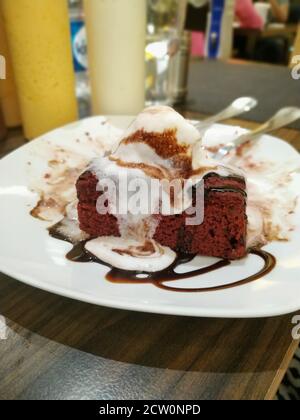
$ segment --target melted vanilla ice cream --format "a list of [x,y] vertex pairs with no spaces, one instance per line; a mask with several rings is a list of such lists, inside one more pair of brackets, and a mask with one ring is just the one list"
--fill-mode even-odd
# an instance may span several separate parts
[[124,134],[124,138],[130,137],[132,135],[141,130],[151,133],[152,132],[162,134],[166,131],[171,130],[176,130],[176,139],[179,144],[192,146],[200,140],[200,135],[198,130],[189,122],[172,108],[165,106],[154,106],[147,108],[141,112],[125,132]]
[[133,239],[123,239],[112,237],[102,237],[86,242],[85,249],[95,256],[100,260],[114,267],[124,270],[132,271],[151,272],[160,271],[170,266],[176,260],[176,253],[169,248],[161,246],[154,241],[151,241],[151,246],[148,251],[146,247],[146,250],[140,249],[145,245]]
[[125,163],[135,163],[144,165],[148,165],[152,168],[159,168],[164,175],[171,177],[177,175],[175,168],[174,159],[176,159],[176,164],[180,166],[180,160],[190,164],[190,169],[192,169],[192,152],[196,144],[200,143],[200,136],[198,130],[178,113],[171,108],[166,106],[156,106],[148,108],[141,112],[125,132],[122,140],[117,150],[111,157],[119,162],[119,166]]

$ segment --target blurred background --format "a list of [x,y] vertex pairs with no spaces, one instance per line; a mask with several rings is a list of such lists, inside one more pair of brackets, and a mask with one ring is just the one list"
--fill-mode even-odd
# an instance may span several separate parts
[[[42,3],[36,0],[0,0],[0,55],[6,59],[6,79],[0,81],[1,121],[0,136],[4,137],[6,130],[23,125],[26,139],[31,139],[51,129],[82,117],[94,114],[135,114],[145,105],[164,104],[208,114],[214,113],[236,97],[243,95],[254,95],[265,104],[257,115],[257,110],[249,113],[249,119],[261,121],[279,106],[287,105],[300,105],[291,69],[297,78],[297,57],[300,53],[300,0],[153,0],[127,0],[110,2],[106,0],[46,0]],[[274,102],[274,86],[279,100]]]

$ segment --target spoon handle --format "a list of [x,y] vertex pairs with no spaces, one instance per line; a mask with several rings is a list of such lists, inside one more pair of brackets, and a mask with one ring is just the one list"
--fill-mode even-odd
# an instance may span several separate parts
[[257,106],[258,102],[255,98],[249,97],[242,97],[238,98],[222,111],[214,115],[203,120],[196,124],[196,128],[198,128],[200,132],[207,129],[211,125],[218,122],[241,115],[243,113],[248,112]]
[[218,160],[223,158],[231,151],[237,147],[247,142],[256,140],[262,135],[276,130],[285,126],[299,119],[300,119],[300,108],[294,107],[285,107],[280,110],[272,117],[266,122],[258,127],[254,130],[248,133],[243,134],[221,148],[218,151],[213,157]]
[[266,122],[251,132],[250,131],[249,135],[244,135],[237,139],[235,142],[237,145],[243,143],[243,138],[248,137],[248,140],[254,140],[263,134],[271,132],[290,124],[300,118],[300,108],[294,107],[287,107],[280,110],[272,117]]

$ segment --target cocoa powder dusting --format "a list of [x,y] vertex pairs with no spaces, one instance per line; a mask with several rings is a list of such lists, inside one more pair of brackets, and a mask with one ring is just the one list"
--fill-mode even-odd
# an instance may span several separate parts
[[152,132],[146,132],[143,130],[139,130],[130,136],[124,139],[122,142],[124,145],[135,143],[144,143],[154,149],[157,154],[164,159],[168,159],[176,155],[182,154],[186,154],[188,150],[188,146],[186,145],[178,144],[177,141],[176,134],[177,130],[173,129],[169,129],[171,130],[166,130],[162,133]]

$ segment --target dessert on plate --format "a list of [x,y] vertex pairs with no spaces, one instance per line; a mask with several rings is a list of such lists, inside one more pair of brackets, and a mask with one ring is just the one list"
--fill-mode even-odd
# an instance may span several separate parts
[[[137,239],[143,230],[141,240],[153,241],[180,253],[218,257],[226,259],[235,259],[244,257],[247,251],[246,241],[247,227],[246,207],[247,203],[246,182],[240,171],[209,161],[205,156],[205,152],[198,146],[200,142],[198,130],[172,109],[165,107],[147,108],[139,115],[124,135],[117,150],[110,155],[93,160],[87,169],[79,178],[76,184],[78,199],[78,214],[80,229],[92,238],[103,237],[116,237]],[[192,199],[196,196],[198,186],[202,181],[204,185],[204,204],[204,220],[197,224],[188,225],[186,221],[189,211],[189,207],[173,215],[155,214],[147,214],[143,217],[113,214],[98,214],[97,201],[103,192],[97,188],[102,178],[110,177],[118,182],[118,175],[126,173],[130,178],[137,177],[162,180],[192,180]],[[152,227],[146,232],[145,225]]]
[[[260,144],[252,145],[231,156],[225,162],[217,162],[209,157],[210,144],[206,145],[206,138],[202,139],[193,124],[169,107],[149,107],[139,114],[125,132],[118,130],[104,119],[99,126],[96,120],[86,123],[94,126],[96,136],[86,132],[71,144],[57,144],[48,163],[48,167],[41,186],[37,189],[41,199],[31,214],[45,220],[56,222],[49,230],[52,236],[73,243],[73,249],[66,255],[71,261],[82,262],[94,261],[108,266],[110,270],[106,277],[109,281],[120,282],[152,283],[161,288],[169,290],[177,289],[165,284],[166,282],[200,275],[223,267],[251,253],[258,255],[264,260],[264,266],[258,273],[225,285],[179,290],[191,292],[223,289],[255,280],[267,273],[275,266],[275,257],[260,248],[272,240],[287,240],[293,229],[291,218],[297,203],[295,193],[287,187],[293,183],[293,173],[299,170],[299,160],[285,163],[280,167],[275,167],[271,160],[259,161],[259,150],[253,151]],[[197,256],[219,258],[212,264],[207,266],[197,259],[192,271],[177,270],[178,266],[189,262]],[[228,141],[225,131],[223,138],[216,139],[216,146]]]

